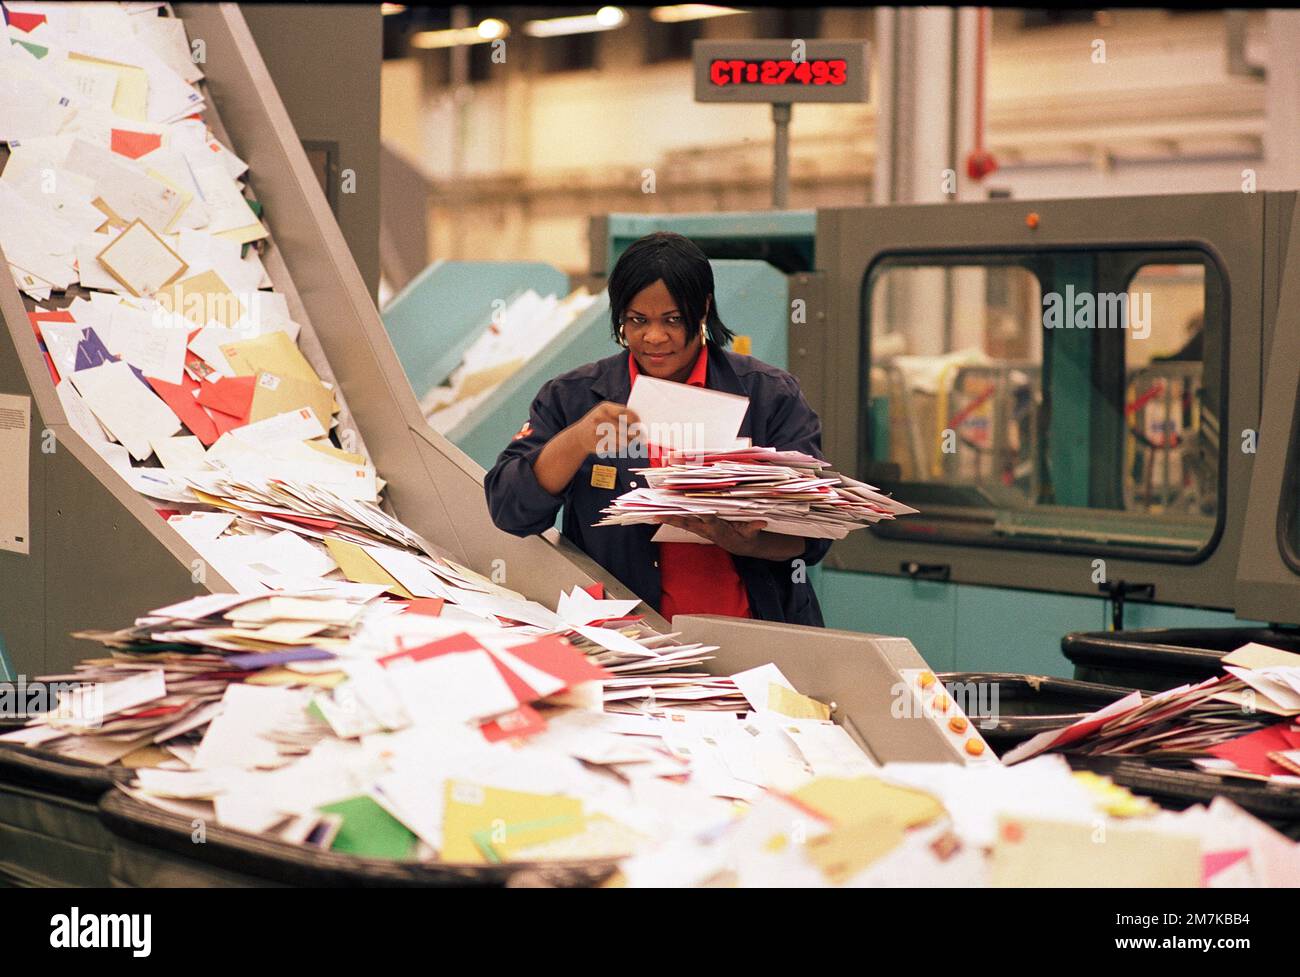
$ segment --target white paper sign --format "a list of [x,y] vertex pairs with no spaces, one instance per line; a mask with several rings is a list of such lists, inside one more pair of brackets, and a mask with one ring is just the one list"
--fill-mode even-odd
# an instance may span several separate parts
[[0,499],[6,500],[0,507],[0,550],[29,555],[29,451],[31,404],[30,398],[24,395],[0,394]]

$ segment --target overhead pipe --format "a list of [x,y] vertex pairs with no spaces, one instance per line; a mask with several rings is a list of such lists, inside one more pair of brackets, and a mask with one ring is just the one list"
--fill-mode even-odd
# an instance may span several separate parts
[[985,88],[989,7],[979,7],[977,13],[977,29],[975,59],[975,82],[973,148],[966,161],[967,176],[976,183],[996,171],[998,167],[996,159],[984,146],[984,137],[986,92]]

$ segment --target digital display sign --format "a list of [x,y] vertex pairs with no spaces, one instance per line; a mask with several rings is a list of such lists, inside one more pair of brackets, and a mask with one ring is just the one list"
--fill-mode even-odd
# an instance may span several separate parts
[[779,103],[810,102],[861,102],[867,99],[867,45],[865,41],[777,39],[758,41],[695,41],[693,48],[695,75],[695,100],[703,102],[756,102]]

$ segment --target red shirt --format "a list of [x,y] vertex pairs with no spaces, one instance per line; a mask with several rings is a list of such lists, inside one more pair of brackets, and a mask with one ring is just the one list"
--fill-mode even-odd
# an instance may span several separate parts
[[[731,554],[714,544],[676,543],[659,543],[658,547],[662,595],[659,610],[662,616],[670,621],[676,614],[710,614],[748,618],[752,616],[746,588],[736,568]],[[686,384],[705,388],[708,358],[707,347],[703,347]],[[629,352],[628,362],[631,381],[635,383],[638,373],[634,356]],[[657,450],[650,449],[650,465],[658,468],[662,463]]]

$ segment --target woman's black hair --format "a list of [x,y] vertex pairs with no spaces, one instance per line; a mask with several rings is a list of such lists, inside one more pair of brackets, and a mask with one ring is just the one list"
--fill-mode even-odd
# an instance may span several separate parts
[[619,258],[609,277],[607,285],[613,337],[618,341],[622,319],[635,296],[661,279],[688,323],[693,326],[705,319],[709,342],[725,348],[735,335],[719,319],[712,269],[708,259],[698,246],[682,235],[669,232],[655,232],[633,242]]

